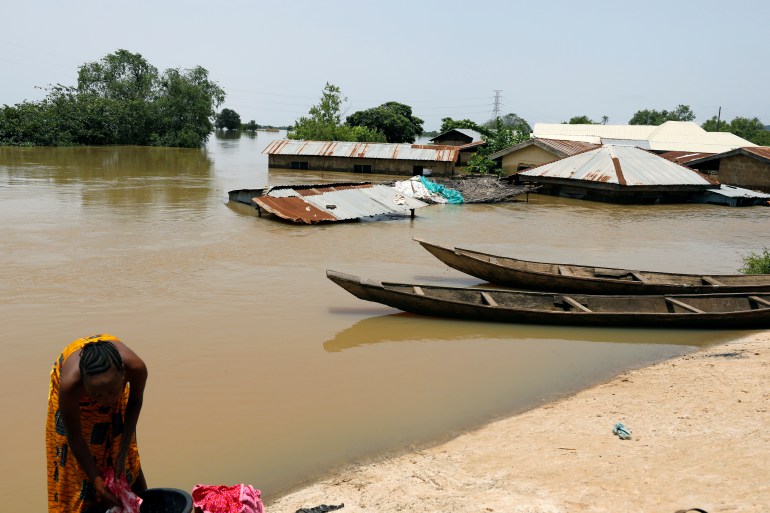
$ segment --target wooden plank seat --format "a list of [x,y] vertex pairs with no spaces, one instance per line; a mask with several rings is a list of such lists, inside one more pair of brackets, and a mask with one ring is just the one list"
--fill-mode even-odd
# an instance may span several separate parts
[[702,276],[701,279],[707,284],[715,286],[724,286],[725,284],[709,276]]
[[768,301],[764,299],[757,296],[748,296],[748,299],[755,302],[760,305],[764,306],[766,308],[770,308],[770,301]]
[[490,306],[495,307],[499,306],[497,302],[486,292],[485,291],[481,291],[481,295],[483,299],[484,303]]
[[424,296],[425,294],[421,287],[416,285],[414,286],[413,287],[414,293],[421,296]]
[[592,312],[591,310],[574,299],[568,296],[562,296],[563,301],[575,309],[584,312],[588,312],[588,313]]
[[571,276],[575,275],[570,271],[570,269],[564,266],[560,265],[558,267],[559,274],[567,276]]
[[651,282],[648,279],[636,271],[630,271],[629,274],[636,280],[646,284]]
[[678,306],[693,313],[705,313],[703,311],[683,302],[672,298],[666,297],[665,299],[667,303]]

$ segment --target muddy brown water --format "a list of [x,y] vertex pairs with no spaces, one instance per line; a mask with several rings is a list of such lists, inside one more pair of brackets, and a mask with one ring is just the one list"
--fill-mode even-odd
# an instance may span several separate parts
[[[137,437],[149,485],[190,489],[196,484],[253,484],[268,499],[343,465],[437,441],[585,387],[623,371],[737,337],[746,332],[597,329],[475,323],[418,317],[354,298],[324,278],[326,268],[388,280],[474,286],[480,281],[449,269],[411,240],[415,237],[530,259],[689,272],[735,272],[746,253],[759,251],[770,238],[770,208],[737,209],[705,205],[669,206],[616,206],[532,195],[527,202],[488,205],[432,206],[417,211],[417,218],[303,227],[256,216],[250,207],[227,203],[227,190],[277,184],[359,180],[361,176],[268,169],[262,149],[281,133],[259,132],[255,137],[213,136],[205,151],[123,147],[94,148],[0,148],[0,310],[2,369],[0,388],[0,494],[8,511],[45,510],[44,422],[49,368],[61,348],[80,336],[103,332],[117,334],[146,360],[151,371]],[[610,436],[612,418],[603,418]]]

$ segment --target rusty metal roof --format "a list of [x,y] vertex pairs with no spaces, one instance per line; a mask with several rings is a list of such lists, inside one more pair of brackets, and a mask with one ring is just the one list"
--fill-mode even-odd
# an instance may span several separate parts
[[688,166],[696,165],[708,161],[717,160],[735,155],[741,154],[770,164],[770,147],[764,146],[754,146],[750,147],[743,147],[721,153],[704,156],[686,162]]
[[525,177],[545,177],[617,184],[627,186],[693,185],[714,186],[712,182],[698,172],[669,161],[647,151],[629,146],[614,146],[608,145],[602,147],[523,171],[518,174]]
[[322,185],[314,186],[299,186],[295,189],[290,186],[273,187],[264,195],[252,199],[261,208],[279,217],[298,223],[309,224],[357,219],[382,215],[405,215],[411,210],[427,206],[424,202],[401,194],[395,188],[383,185],[374,185],[367,183],[335,184],[331,187]]
[[691,161],[714,155],[711,153],[696,152],[676,151],[670,151],[659,154],[659,156],[668,160],[676,163],[683,164],[687,163]]
[[284,139],[272,141],[262,153],[272,155],[315,156],[378,159],[456,162],[459,152],[458,146],[436,145],[426,145],[391,143],[370,143],[339,141],[309,141]]
[[564,157],[574,155],[592,149],[600,147],[600,145],[581,141],[563,140],[540,138],[533,138],[516,145],[506,148],[490,155],[489,158],[494,160],[524,148],[534,145],[543,149],[560,157]]

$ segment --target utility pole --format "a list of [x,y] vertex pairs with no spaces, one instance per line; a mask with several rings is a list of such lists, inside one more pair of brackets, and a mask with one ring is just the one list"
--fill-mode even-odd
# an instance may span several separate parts
[[493,119],[496,119],[495,120],[500,117],[501,96],[502,90],[494,90],[495,93],[493,111]]
[[721,116],[721,106],[720,106],[718,111],[716,131],[719,132]]

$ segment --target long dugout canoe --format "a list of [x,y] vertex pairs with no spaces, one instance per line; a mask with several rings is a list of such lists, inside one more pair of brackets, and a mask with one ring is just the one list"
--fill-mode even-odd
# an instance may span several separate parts
[[770,294],[626,295],[613,295],[561,294],[498,289],[468,288],[376,281],[327,269],[327,277],[332,281],[358,298],[386,305],[403,311],[421,315],[483,321],[529,324],[574,325],[601,327],[629,326],[659,328],[721,329],[764,329],[770,327]]
[[770,274],[747,275],[741,274],[682,274],[565,264],[537,262],[489,254],[467,249],[445,246],[414,238],[424,248],[448,266],[465,273],[492,283],[530,290],[572,292],[591,294],[692,294],[770,292]]

